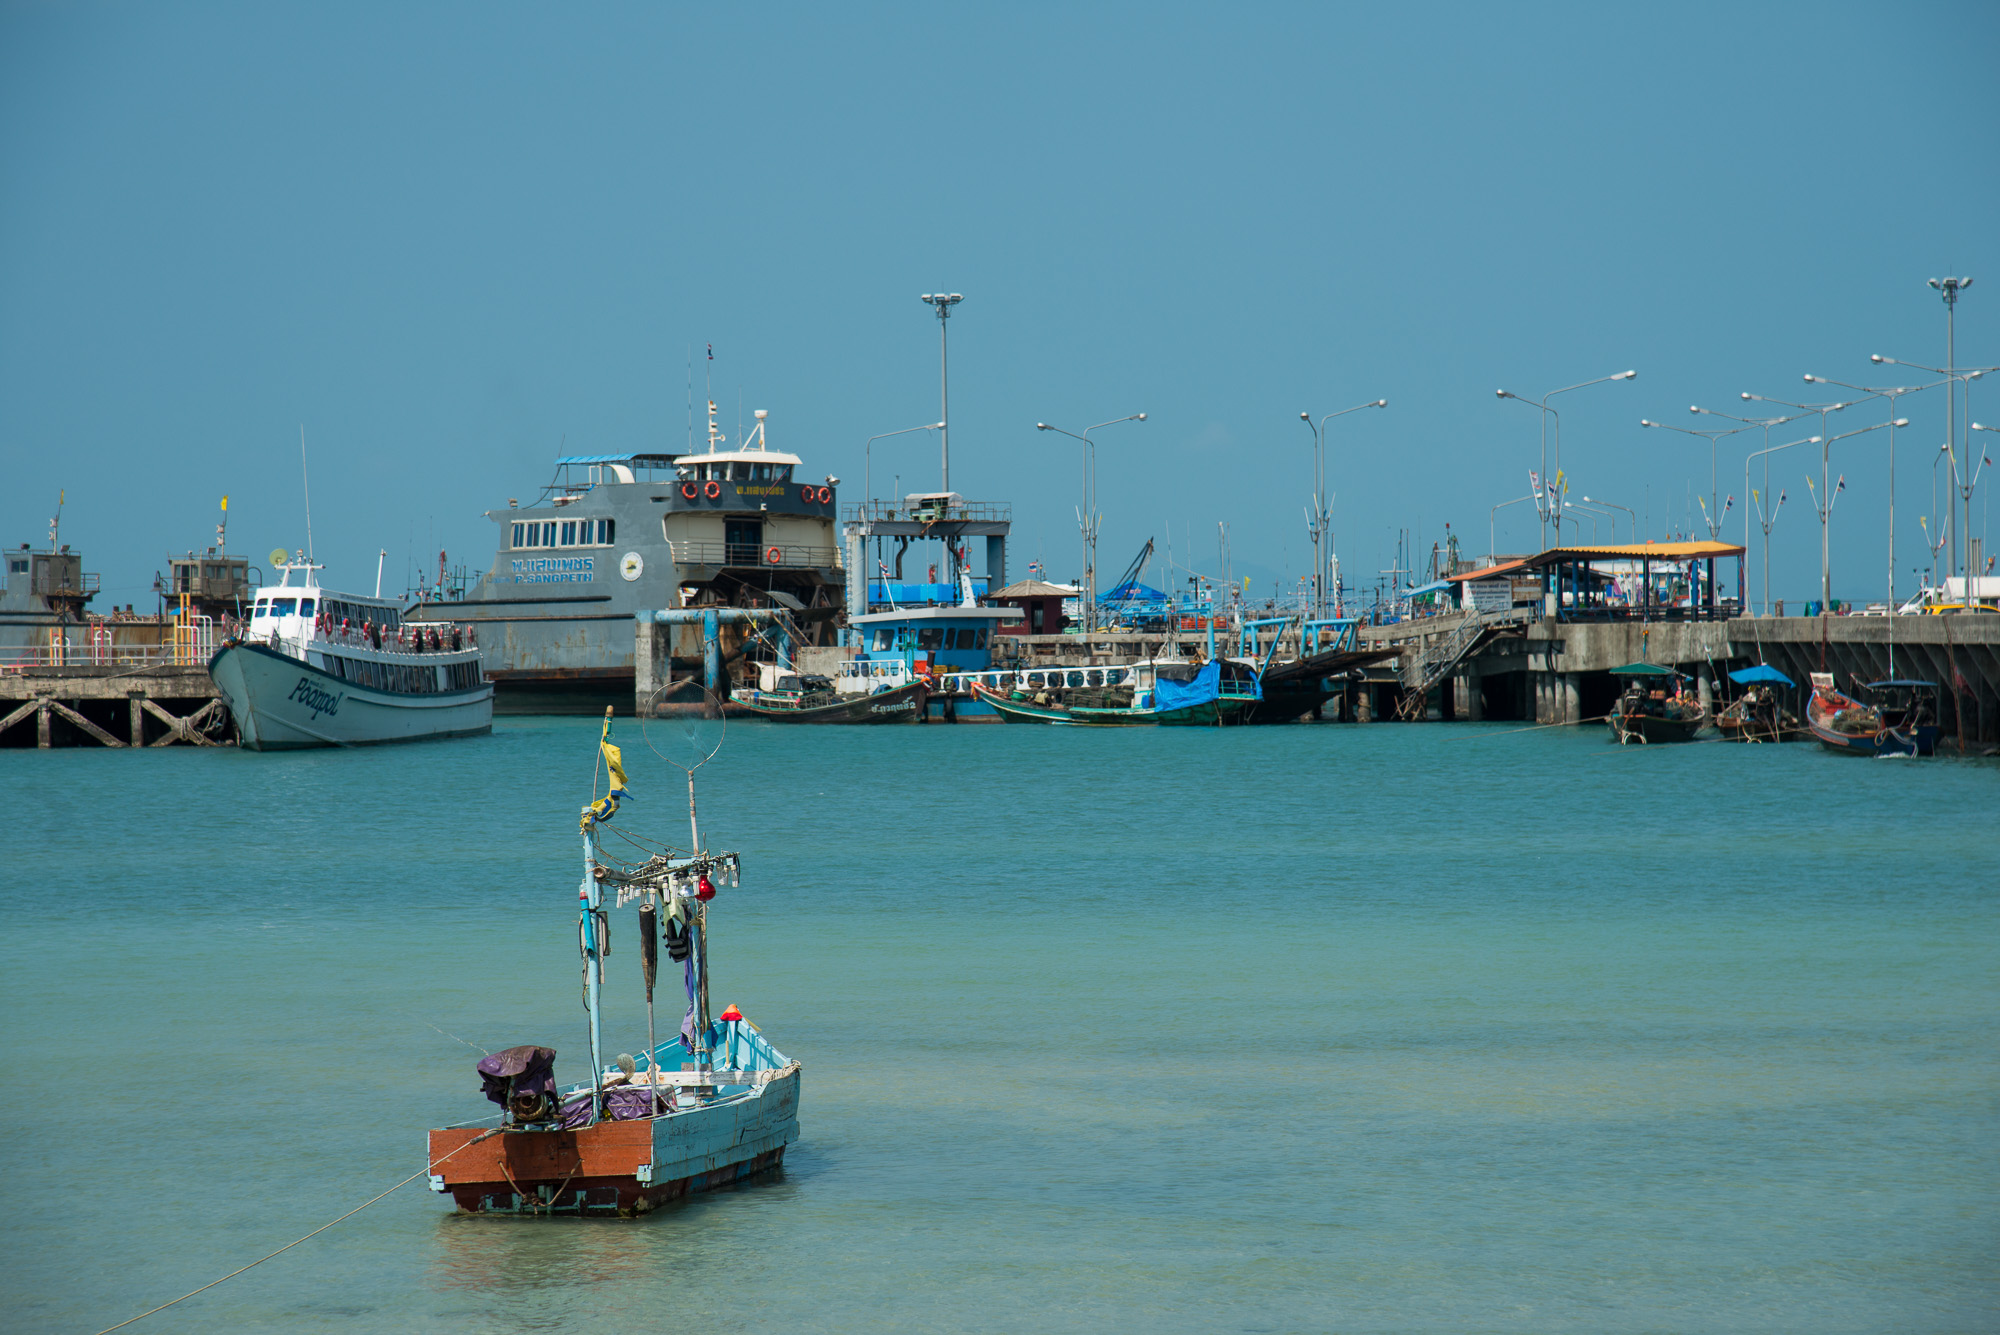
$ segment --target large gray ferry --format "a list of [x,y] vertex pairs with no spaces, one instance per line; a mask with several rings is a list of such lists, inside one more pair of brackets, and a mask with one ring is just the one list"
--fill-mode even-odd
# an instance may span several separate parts
[[[552,480],[533,503],[486,512],[497,528],[497,554],[491,569],[456,596],[421,593],[405,615],[411,621],[440,620],[473,625],[500,713],[601,712],[607,704],[629,711],[635,698],[635,615],[645,610],[711,608],[781,608],[810,645],[832,645],[846,581],[836,534],[835,476],[807,477],[800,457],[768,448],[764,409],[746,438],[731,446],[717,427],[715,405],[710,402],[707,450],[684,454],[645,452],[560,457]],[[728,652],[755,651],[733,630]],[[698,669],[696,658],[676,668]]]

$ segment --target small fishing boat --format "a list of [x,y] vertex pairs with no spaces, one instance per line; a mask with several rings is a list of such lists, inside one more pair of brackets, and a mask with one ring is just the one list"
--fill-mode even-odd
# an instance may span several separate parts
[[[611,711],[607,709],[599,746],[611,792],[583,809],[579,924],[590,1047],[590,1081],[559,1087],[554,1076],[555,1050],[531,1043],[487,1055],[476,1065],[484,1095],[502,1109],[498,1115],[429,1132],[430,1186],[468,1213],[515,1215],[567,1214],[630,1217],[690,1193],[710,1190],[782,1165],[785,1148],[797,1138],[801,1064],[779,1052],[734,1005],[710,1018],[707,916],[718,887],[740,885],[739,855],[705,849],[695,819],[693,769],[689,767],[690,850],[680,850],[621,831],[630,846],[658,850],[638,861],[623,861],[602,849],[599,837],[626,794],[621,752],[611,741]],[[639,952],[647,1006],[647,1044],[642,1054],[603,1061],[600,1002],[610,931],[607,895],[621,908],[637,902]],[[681,964],[688,1004],[677,1039],[655,1043],[653,1000],[662,937],[670,961]]]
[[1777,692],[1778,688],[1794,689],[1795,685],[1789,677],[1767,664],[1730,672],[1730,680],[1745,689],[1743,694],[1716,713],[1715,725],[1722,740],[1748,742],[1781,742],[1806,740],[1810,734],[1792,711],[1785,707]]
[[1611,670],[1612,675],[1626,679],[1626,687],[1607,719],[1612,738],[1621,744],[1645,744],[1690,742],[1710,720],[1698,698],[1685,691],[1686,676],[1670,668],[1641,662],[1628,664]]
[[1134,665],[1127,685],[1092,687],[1018,685],[1003,691],[974,680],[969,685],[975,699],[993,708],[1006,722],[1078,726],[1229,726],[1241,722],[1247,710],[1260,698],[1256,668],[1228,659],[1213,659],[1203,665],[1149,662]]
[[1875,682],[1856,688],[1870,697],[1863,701],[1835,690],[1831,673],[1812,673],[1813,690],[1807,706],[1807,724],[1814,738],[1829,750],[1850,755],[1879,756],[1932,756],[1939,736],[1936,684],[1926,681],[1894,679]]
[[920,679],[871,695],[843,694],[835,690],[832,679],[821,675],[787,674],[779,677],[773,691],[757,691],[732,699],[731,705],[752,716],[785,723],[870,724],[923,722],[928,686]]

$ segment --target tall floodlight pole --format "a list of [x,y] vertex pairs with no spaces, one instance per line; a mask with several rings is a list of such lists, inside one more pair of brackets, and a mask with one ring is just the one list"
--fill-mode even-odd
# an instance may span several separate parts
[[1768,461],[1765,466],[1765,487],[1761,492],[1752,489],[1750,483],[1750,469],[1752,460],[1805,443],[1819,443],[1819,437],[1814,436],[1753,452],[1745,457],[1745,489],[1751,503],[1746,508],[1746,552],[1748,547],[1747,517],[1751,508],[1755,508],[1763,538],[1762,571],[1764,598],[1764,616],[1770,614],[1769,573],[1769,556],[1770,534],[1787,495],[1783,489],[1776,503],[1766,510],[1765,505],[1768,494]]
[[[1545,527],[1552,521],[1557,525],[1556,544],[1560,544],[1560,496],[1555,493],[1554,480],[1548,473],[1548,418],[1557,416],[1557,469],[1560,473],[1560,428],[1559,415],[1547,405],[1547,400],[1555,395],[1598,384],[1636,378],[1636,369],[1627,371],[1551,391],[1538,400],[1527,398],[1503,389],[1495,390],[1499,399],[1512,399],[1539,408],[1542,415],[1541,472],[1538,489],[1545,499],[1538,507]],[[1545,551],[1550,546],[1545,531],[1543,541]]]
[[[948,424],[948,321],[952,308],[963,299],[960,293],[921,294],[920,300],[934,307],[940,323],[941,421]],[[949,448],[948,425],[940,426],[942,459],[941,464],[942,479],[941,490],[949,493]]]
[[[1830,444],[1886,427],[1900,427],[1908,424],[1907,419],[1898,419],[1890,422],[1881,422],[1833,437],[1821,439],[1822,455],[1822,473],[1819,490],[1814,499],[1822,530],[1822,589],[1821,612],[1822,617],[1830,615],[1830,561],[1829,528],[1830,513],[1837,498],[1837,489],[1830,487],[1829,474]],[[1844,488],[1844,474],[1839,485]]]
[[1314,487],[1311,506],[1307,513],[1309,534],[1313,549],[1314,574],[1311,586],[1312,615],[1315,620],[1325,617],[1325,562],[1322,551],[1322,542],[1330,527],[1330,512],[1325,496],[1325,439],[1326,423],[1337,417],[1369,408],[1386,408],[1386,399],[1379,399],[1323,416],[1315,425],[1310,414],[1303,412],[1299,415],[1313,433],[1315,442]]
[[1718,446],[1720,438],[1755,429],[1755,424],[1709,431],[1684,428],[1642,418],[1639,424],[1644,428],[1665,429],[1707,440],[1711,447],[1711,493],[1708,512],[1703,516],[1713,541],[1718,539],[1725,507],[1719,508],[1718,485]]
[[1100,516],[1096,509],[1095,494],[1094,443],[1090,438],[1092,432],[1106,426],[1130,421],[1145,422],[1148,414],[1142,412],[1093,425],[1080,434],[1042,422],[1036,423],[1036,430],[1056,432],[1080,441],[1084,445],[1082,470],[1083,504],[1079,512],[1079,526],[1083,544],[1085,588],[1082,608],[1086,635],[1093,633],[1096,627],[1095,612],[1095,574],[1094,559]]

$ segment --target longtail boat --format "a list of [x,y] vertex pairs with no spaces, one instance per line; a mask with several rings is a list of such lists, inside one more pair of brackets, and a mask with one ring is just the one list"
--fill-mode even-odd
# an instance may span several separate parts
[[1796,684],[1783,673],[1765,664],[1728,673],[1730,681],[1745,688],[1744,693],[1717,712],[1714,721],[1722,740],[1750,743],[1800,741],[1808,739],[1810,734],[1777,693],[1777,688],[1794,689]]
[[838,693],[829,678],[813,676],[787,676],[779,679],[777,690],[752,692],[731,701],[733,706],[754,717],[785,723],[863,724],[924,722],[929,687],[922,679],[871,695]]
[[1872,698],[1864,701],[1835,690],[1831,673],[1812,673],[1813,690],[1807,706],[1807,727],[1824,748],[1843,754],[1870,756],[1933,756],[1939,734],[1935,683],[1913,680],[1884,680],[1858,687]]
[[1645,744],[1691,742],[1708,722],[1707,712],[1697,698],[1685,692],[1685,675],[1670,668],[1639,662],[1611,669],[1612,675],[1627,679],[1627,687],[1606,719],[1613,739],[1621,744]]
[[[429,1131],[430,1186],[468,1213],[522,1215],[561,1214],[632,1216],[684,1195],[716,1188],[782,1165],[785,1149],[798,1135],[800,1064],[781,1053],[732,1005],[711,1019],[706,919],[718,887],[740,885],[739,856],[705,848],[695,818],[693,768],[689,767],[690,850],[681,850],[620,831],[633,847],[653,850],[640,861],[625,861],[602,850],[599,839],[626,793],[621,750],[611,743],[611,711],[607,709],[599,747],[611,790],[582,811],[583,867],[579,893],[579,929],[589,1024],[590,1080],[560,1087],[554,1076],[555,1049],[530,1043],[487,1055],[476,1065],[484,1095],[501,1109],[496,1116]],[[611,935],[607,894],[619,909],[637,902],[638,940],[647,1004],[645,1051],[604,1063],[600,997]],[[653,1001],[662,936],[670,962],[681,964],[688,1005],[678,1036],[664,1045],[654,1042]]]
[[969,683],[974,699],[992,707],[1005,722],[1094,727],[1123,726],[1227,726],[1241,722],[1247,710],[1261,697],[1255,669],[1228,659],[1212,659],[1197,670],[1184,664],[1136,664],[1136,686],[1119,689],[1068,688],[996,690],[976,681]]

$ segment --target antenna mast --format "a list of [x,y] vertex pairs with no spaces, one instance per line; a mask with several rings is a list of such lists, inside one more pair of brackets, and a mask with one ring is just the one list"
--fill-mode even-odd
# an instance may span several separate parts
[[305,431],[302,423],[300,428],[302,483],[304,492],[306,525],[308,532],[307,559],[309,563],[313,558],[313,550],[312,529],[310,515],[309,476],[307,467]]

